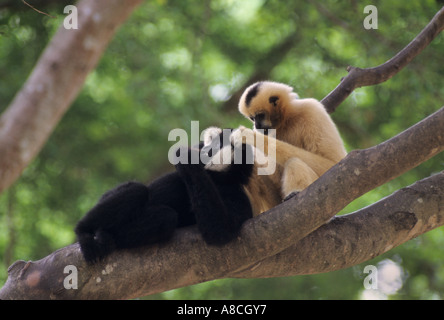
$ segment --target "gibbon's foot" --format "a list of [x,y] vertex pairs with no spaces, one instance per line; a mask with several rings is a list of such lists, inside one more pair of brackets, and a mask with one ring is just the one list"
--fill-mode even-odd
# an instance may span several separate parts
[[292,198],[298,194],[300,192],[298,191],[294,191],[292,192],[285,197],[282,202],[284,202]]

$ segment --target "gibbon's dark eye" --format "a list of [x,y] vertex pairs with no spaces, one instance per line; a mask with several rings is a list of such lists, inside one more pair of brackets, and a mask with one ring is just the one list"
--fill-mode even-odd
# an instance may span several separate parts
[[254,118],[254,121],[261,122],[265,119],[266,115],[265,113],[257,113]]
[[277,102],[279,99],[280,98],[276,96],[272,96],[270,97],[269,98],[269,103],[272,104],[274,105],[272,106],[277,106]]

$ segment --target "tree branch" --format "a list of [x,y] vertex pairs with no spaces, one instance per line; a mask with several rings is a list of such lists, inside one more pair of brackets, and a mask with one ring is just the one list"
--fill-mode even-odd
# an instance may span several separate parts
[[[377,146],[364,150],[354,151],[294,198],[245,223],[239,238],[224,247],[207,246],[195,228],[187,228],[178,231],[168,244],[116,252],[100,263],[86,266],[77,244],[63,248],[36,262],[19,261],[10,266],[8,280],[0,292],[0,299],[34,298],[47,299],[130,298],[163,291],[200,282],[229,276],[264,277],[331,271],[364,261],[443,223],[443,173],[419,182],[370,207],[353,214],[331,220],[333,216],[354,199],[400,175],[444,150],[444,107],[432,115],[395,137]],[[19,163],[0,163],[0,180],[0,191],[9,185],[38,151],[55,125],[76,95],[87,73],[95,64],[117,25],[141,0],[123,4],[119,2],[83,0],[79,6],[79,23],[89,26],[75,32],[87,32],[76,38],[69,30],[60,30],[42,57],[25,85],[0,120],[0,153],[7,155],[0,160]],[[396,56],[380,67],[365,69],[351,68],[349,74],[342,82],[323,102],[329,110],[334,110],[356,87],[378,83],[387,80],[414,58],[443,28],[444,7],[414,41]],[[65,289],[63,285],[66,275],[63,270],[69,264],[78,269],[78,289]],[[313,241],[320,253],[324,253],[325,257],[313,257]],[[67,59],[73,61],[61,73],[60,68]],[[388,232],[386,240],[382,241],[381,230]],[[30,121],[20,117],[25,111],[29,116]],[[99,11],[103,16],[92,15]]]
[[50,15],[44,12],[37,9],[33,6],[28,3],[24,0],[22,0],[23,3],[32,9],[41,14],[43,14],[52,18],[57,18],[55,17]]
[[408,45],[392,58],[383,64],[376,67],[363,69],[351,66],[347,67],[348,75],[341,80],[340,84],[321,101],[329,113],[334,112],[337,107],[357,88],[364,86],[370,86],[384,82],[391,78],[400,71],[428,46],[433,39],[444,29],[444,6],[433,18],[429,23]]
[[118,26],[125,21],[131,12],[142,0],[119,1],[115,0],[84,0],[77,3],[79,30],[72,29],[68,30],[61,26],[49,45],[43,53],[27,81],[0,118],[0,184],[0,193],[11,185],[20,175],[23,170],[39,152],[49,136],[82,87],[87,75],[96,65]]
[[243,270],[227,275],[231,277],[247,278],[278,277],[329,272],[353,266],[374,258],[386,252],[403,243],[444,224],[444,171],[417,182],[410,186],[402,189],[374,204],[351,214],[335,217],[328,223],[322,226],[296,244],[276,255],[254,264]]
[[[444,107],[432,115],[395,137],[377,146],[364,150],[351,152],[348,156],[294,198],[246,222],[238,239],[223,247],[207,246],[193,227],[178,231],[168,244],[117,252],[98,264],[91,266],[85,265],[77,244],[62,249],[37,262],[17,262],[10,267],[8,281],[0,293],[0,298],[78,299],[83,298],[130,298],[167,290],[196,283],[228,276],[257,275],[271,277],[283,272],[279,265],[272,268],[261,268],[259,262],[265,265],[287,256],[287,265],[294,263],[291,258],[296,250],[307,254],[313,238],[302,239],[327,222],[352,200],[427,160],[444,150]],[[425,193],[421,198],[433,211],[421,211],[419,207],[402,200],[406,191],[400,193],[385,211],[384,204],[375,204],[378,211],[369,210],[365,218],[374,214],[386,219],[394,233],[390,239],[395,241],[384,246],[385,250],[401,241],[415,236],[427,229],[439,226],[442,221],[442,174],[428,180],[428,189],[422,183],[409,188]],[[359,250],[348,250],[352,243],[343,232],[350,232],[341,221],[349,221],[349,228],[355,228],[355,234],[361,242],[364,235],[366,244],[381,241],[381,234],[374,223],[366,225],[360,215],[333,219],[330,224],[319,229],[322,235],[308,237],[331,239],[339,246],[344,243],[347,257],[342,264],[333,263],[341,267],[369,258],[381,250],[377,248],[364,257]],[[63,288],[64,270],[65,265],[75,265],[79,271],[79,290],[67,290]],[[313,272],[313,267],[322,270],[322,260],[312,266],[305,265],[298,270]],[[356,221],[360,222],[367,232],[356,234]],[[303,248],[294,245],[301,241],[306,243]],[[291,275],[300,272],[292,268]]]

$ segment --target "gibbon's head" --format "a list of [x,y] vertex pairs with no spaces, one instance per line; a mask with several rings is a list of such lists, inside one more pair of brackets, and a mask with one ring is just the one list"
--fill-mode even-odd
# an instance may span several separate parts
[[[239,148],[234,147],[231,141],[230,136],[234,129],[222,129],[215,127],[210,127],[204,131],[204,141],[203,151],[209,156],[209,160],[205,165],[206,170],[219,171],[233,171],[237,165],[252,165],[254,162],[252,146],[244,144]],[[236,170],[243,170],[240,168],[236,168]]]
[[277,129],[282,119],[284,119],[285,110],[289,105],[292,100],[299,98],[297,94],[293,92],[293,88],[285,84],[268,81],[261,81],[249,86],[242,95],[239,102],[239,111],[253,122],[256,129],[264,129],[264,133],[267,134],[268,129]]

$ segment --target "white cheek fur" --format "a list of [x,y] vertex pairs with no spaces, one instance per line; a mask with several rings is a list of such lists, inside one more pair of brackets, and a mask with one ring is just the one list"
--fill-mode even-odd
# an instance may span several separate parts
[[215,154],[205,166],[205,169],[215,171],[227,171],[230,166],[233,160],[233,151],[232,153],[231,145],[224,147]]
[[222,129],[221,129],[217,127],[210,127],[206,129],[205,129],[203,133],[204,137],[203,142],[204,140],[204,145],[208,146],[209,145],[210,145],[213,139],[217,137],[222,133]]

